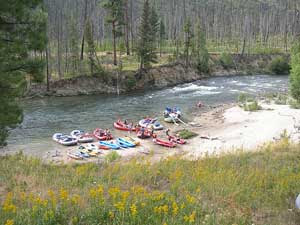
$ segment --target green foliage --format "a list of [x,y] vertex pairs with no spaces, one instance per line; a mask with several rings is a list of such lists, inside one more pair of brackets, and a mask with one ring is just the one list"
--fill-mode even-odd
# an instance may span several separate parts
[[143,10],[140,27],[139,28],[139,38],[137,50],[137,55],[139,56],[140,60],[140,68],[142,69],[147,68],[151,66],[151,63],[155,63],[157,59],[157,57],[155,51],[156,48],[155,43],[154,35],[152,32],[157,29],[157,24],[152,24],[150,23],[154,21],[154,16],[152,11],[150,8],[149,0],[145,0]]
[[270,63],[269,68],[271,72],[277,75],[289,74],[290,68],[289,62],[288,61],[286,57],[278,56],[277,55]]
[[7,136],[7,127],[13,127],[22,121],[22,111],[18,104],[17,99],[22,93],[26,84],[25,79],[25,75],[29,75],[35,82],[39,82],[43,80],[43,72],[42,67],[44,63],[38,55],[37,58],[30,56],[30,53],[34,52],[40,54],[45,49],[47,41],[46,34],[46,20],[47,16],[42,9],[43,0],[33,0],[21,1],[13,0],[11,1],[1,1],[0,14],[0,100],[0,147],[5,144],[5,139]]
[[126,78],[126,88],[129,90],[133,89],[136,85],[136,79],[132,76],[130,76]]
[[180,137],[181,138],[186,139],[190,139],[197,136],[198,134],[193,132],[186,129],[179,131],[178,133]]
[[195,54],[197,58],[197,68],[199,72],[208,73],[209,71],[209,54],[206,45],[206,36],[205,32],[201,29],[200,25],[198,25],[197,28],[196,48],[196,52]]
[[298,41],[293,47],[291,58],[291,66],[290,85],[290,90],[293,97],[299,102],[300,102],[300,40],[298,40]]
[[87,21],[85,32],[85,36],[87,44],[87,48],[88,58],[90,66],[90,70],[91,74],[103,74],[103,70],[100,63],[96,52],[96,48],[94,42],[93,36],[93,32],[90,21]]
[[118,37],[122,36],[122,28],[124,25],[124,12],[123,7],[124,9],[124,4],[123,0],[105,0],[102,4],[103,8],[107,10],[106,22],[112,25],[112,30],[115,34],[117,38]]
[[117,160],[121,158],[121,157],[116,151],[112,151],[112,152],[108,154],[105,156],[105,160],[109,163],[110,163]]
[[76,25],[73,17],[71,17],[70,26],[69,25],[70,39],[70,57],[72,72],[76,74],[79,69],[79,54],[80,50],[79,45],[79,34],[76,28]]
[[288,102],[288,104],[292,107],[290,108],[296,109],[300,109],[300,102],[294,99],[290,99]]
[[239,103],[243,103],[247,102],[247,100],[249,97],[247,94],[243,93],[241,93],[240,95],[239,93],[238,100]]
[[233,68],[234,64],[234,62],[231,54],[230,54],[226,52],[222,52],[219,59],[220,64],[222,65],[224,69],[228,69]]
[[168,224],[177,225],[198,224],[209,225],[248,224],[298,224],[297,216],[298,212],[293,210],[295,199],[298,193],[300,184],[299,144],[293,144],[289,142],[288,135],[284,132],[281,139],[276,143],[267,143],[262,148],[247,152],[239,152],[231,154],[203,157],[193,160],[186,160],[179,157],[171,157],[152,164],[148,160],[142,161],[132,160],[128,162],[105,163],[100,165],[93,164],[69,165],[44,165],[41,160],[27,157],[21,154],[0,157],[0,174],[2,189],[0,203],[0,224],[6,224],[6,220],[13,220],[15,225],[26,224],[109,224],[113,225],[126,224],[138,225],[143,224]]
[[288,103],[288,95],[284,94],[277,94],[277,96],[275,98],[275,104],[282,105],[287,105]]
[[261,110],[262,108],[258,103],[256,100],[252,102],[248,102],[244,103],[243,107],[245,111],[251,111],[249,112]]
[[190,51],[189,51],[192,46],[193,43],[192,42],[193,37],[192,26],[190,18],[188,17],[185,22],[184,27],[185,38],[184,45],[184,52],[185,62],[186,66],[188,66],[190,62]]

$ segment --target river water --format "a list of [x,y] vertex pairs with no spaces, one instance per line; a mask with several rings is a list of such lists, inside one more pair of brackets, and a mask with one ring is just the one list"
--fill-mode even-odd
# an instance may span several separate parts
[[275,76],[260,75],[256,76],[246,76],[216,77],[174,87],[119,96],[105,96],[101,95],[95,96],[55,97],[27,100],[22,103],[24,110],[24,121],[19,127],[11,131],[8,141],[8,151],[23,151],[27,153],[38,155],[43,154],[47,151],[55,149],[57,144],[52,141],[52,135],[57,132],[68,133],[75,129],[82,129],[89,132],[98,127],[103,128],[112,128],[113,121],[119,118],[126,118],[138,123],[138,120],[146,116],[157,117],[161,117],[163,109],[167,106],[176,106],[180,107],[184,114],[189,117],[192,111],[196,109],[195,104],[200,101],[207,105],[217,105],[236,101],[238,95],[243,92],[252,95],[256,95],[271,92],[285,92],[288,88],[288,76]]

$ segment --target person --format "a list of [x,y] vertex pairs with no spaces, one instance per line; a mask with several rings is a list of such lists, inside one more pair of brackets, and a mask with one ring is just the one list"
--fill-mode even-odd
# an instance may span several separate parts
[[142,126],[140,130],[141,132],[141,138],[144,139],[145,138],[145,134],[144,131],[145,133],[145,128],[143,127]]
[[170,130],[169,127],[166,131],[166,134],[169,138],[170,135],[169,134]]
[[124,123],[126,126],[128,123],[128,122],[125,118]]
[[204,106],[202,102],[200,100],[197,104],[197,105],[200,109],[203,105]]

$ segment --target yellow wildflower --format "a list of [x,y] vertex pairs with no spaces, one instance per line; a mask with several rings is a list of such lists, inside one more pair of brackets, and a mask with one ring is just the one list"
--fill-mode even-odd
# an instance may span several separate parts
[[56,205],[56,198],[54,192],[52,190],[48,190],[48,195],[50,199],[53,206],[54,208]]
[[116,199],[117,195],[120,193],[120,189],[118,188],[110,188],[108,191],[109,195],[114,199]]
[[195,221],[196,212],[194,211],[191,213],[193,214],[187,215],[184,216],[184,220],[185,222],[194,223]]
[[135,204],[132,204],[130,207],[131,215],[134,216],[137,214],[137,208]]
[[72,204],[77,205],[78,204],[80,200],[80,196],[76,194],[72,196],[71,200]]
[[186,194],[186,197],[187,201],[191,204],[195,203],[195,197],[192,196],[188,194],[187,196]]
[[65,189],[61,189],[60,192],[60,199],[66,201],[68,198],[68,193]]
[[5,224],[6,225],[13,225],[14,224],[14,220],[8,219]]
[[179,210],[178,206],[176,202],[173,202],[172,205],[172,212],[175,217],[178,213],[178,209]]
[[146,206],[146,203],[142,202],[141,205],[143,208]]
[[126,191],[122,193],[122,199],[125,203],[127,199],[130,194],[128,191]]
[[10,191],[7,195],[5,200],[3,204],[3,210],[7,212],[11,212],[15,213],[17,208],[16,207],[12,202],[13,195]]
[[166,214],[168,213],[168,205],[163,205],[162,207],[162,211]]
[[20,195],[20,199],[23,201],[27,200],[26,199],[26,193],[25,192],[21,192]]
[[114,217],[114,213],[111,211],[109,211],[109,215],[110,219],[113,219]]
[[113,205],[120,211],[124,211],[125,209],[125,203],[120,201],[121,202],[119,202]]

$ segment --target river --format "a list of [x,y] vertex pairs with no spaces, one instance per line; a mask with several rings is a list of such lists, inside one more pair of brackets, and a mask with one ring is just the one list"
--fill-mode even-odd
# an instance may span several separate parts
[[24,110],[24,121],[20,126],[10,132],[8,143],[7,151],[22,151],[29,154],[41,155],[48,151],[56,148],[57,144],[52,141],[52,135],[57,132],[68,133],[75,129],[82,129],[90,132],[95,128],[112,128],[113,121],[119,118],[126,118],[135,122],[146,116],[157,117],[161,117],[162,112],[166,106],[176,106],[180,107],[186,117],[190,117],[193,110],[196,110],[195,104],[200,101],[207,105],[217,105],[236,101],[237,98],[240,93],[247,93],[251,95],[256,95],[271,92],[285,92],[288,88],[288,76],[276,76],[259,75],[255,76],[214,77],[195,82],[159,90],[149,91],[119,96],[105,95],[66,97],[53,97],[27,100],[22,103]]

